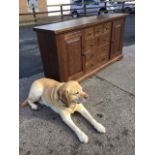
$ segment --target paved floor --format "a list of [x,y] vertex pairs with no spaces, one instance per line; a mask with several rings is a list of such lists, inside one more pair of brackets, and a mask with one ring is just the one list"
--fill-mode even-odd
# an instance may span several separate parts
[[[82,82],[82,85],[88,93],[90,97],[85,105],[92,115],[101,123],[105,126],[107,131],[106,134],[101,134],[97,133],[93,127],[84,119],[78,114],[73,115],[73,119],[76,124],[89,136],[89,144],[81,144],[78,140],[74,133],[62,122],[58,115],[53,112],[48,108],[44,107],[40,107],[40,111],[33,111],[28,108],[20,108],[20,151],[20,155],[51,155],[49,154],[58,155],[125,155],[134,155],[134,102],[135,104],[134,95],[134,45],[124,47],[124,59],[113,64],[105,69],[101,71],[91,78],[89,78]],[[27,96],[30,85],[32,81],[38,78],[43,76],[43,74],[38,74],[28,78],[24,78],[20,80],[20,102],[24,100]]]

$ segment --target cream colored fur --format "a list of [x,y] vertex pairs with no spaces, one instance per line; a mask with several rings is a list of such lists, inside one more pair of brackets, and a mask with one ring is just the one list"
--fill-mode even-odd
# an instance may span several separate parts
[[62,119],[76,134],[81,142],[86,143],[88,143],[88,136],[75,125],[71,118],[71,114],[75,113],[73,112],[78,112],[90,122],[98,132],[102,133],[106,132],[104,126],[96,121],[87,110],[84,106],[79,100],[82,98],[87,98],[88,96],[82,89],[81,85],[76,81],[70,81],[65,83],[61,83],[57,81],[50,79],[46,78],[42,78],[37,80],[32,83],[28,97],[22,104],[22,106],[24,106],[29,105],[33,110],[37,110],[38,106],[35,102],[41,101],[40,102],[40,103],[49,107],[54,111],[59,114]]

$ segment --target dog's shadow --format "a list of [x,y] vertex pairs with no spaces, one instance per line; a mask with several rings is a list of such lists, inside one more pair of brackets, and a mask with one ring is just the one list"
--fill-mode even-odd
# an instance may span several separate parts
[[[67,134],[73,138],[76,144],[80,144],[80,140],[79,142],[78,138],[74,132],[64,123],[59,115],[49,108],[45,106],[38,104],[39,106],[39,110],[36,111],[32,110],[28,107],[24,108],[20,107],[20,117],[24,119],[30,119],[36,117],[43,120],[50,121],[52,123],[53,123],[58,126],[58,130],[59,129],[61,128],[61,132],[63,130],[68,133]],[[76,113],[72,115],[72,118],[76,125],[82,130],[80,127],[80,124],[82,124],[88,129],[86,130],[91,130],[91,132],[95,132],[95,130],[91,124],[82,116],[78,113]],[[87,133],[86,131],[83,132]]]

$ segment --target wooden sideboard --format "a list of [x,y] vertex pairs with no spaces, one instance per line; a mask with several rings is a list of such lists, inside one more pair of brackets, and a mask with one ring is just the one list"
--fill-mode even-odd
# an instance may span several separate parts
[[94,16],[81,18],[73,20],[66,21],[58,23],[50,24],[39,26],[33,28],[37,33],[38,42],[40,50],[44,71],[45,76],[51,78],[61,81],[67,81],[72,79],[80,81],[94,74],[104,67],[122,58],[123,34],[126,14],[108,14],[101,16]]

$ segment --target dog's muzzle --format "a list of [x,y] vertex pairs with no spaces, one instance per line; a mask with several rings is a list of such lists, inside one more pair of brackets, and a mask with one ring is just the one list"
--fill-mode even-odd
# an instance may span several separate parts
[[85,103],[88,98],[89,97],[79,97],[76,101],[77,104],[84,103]]

